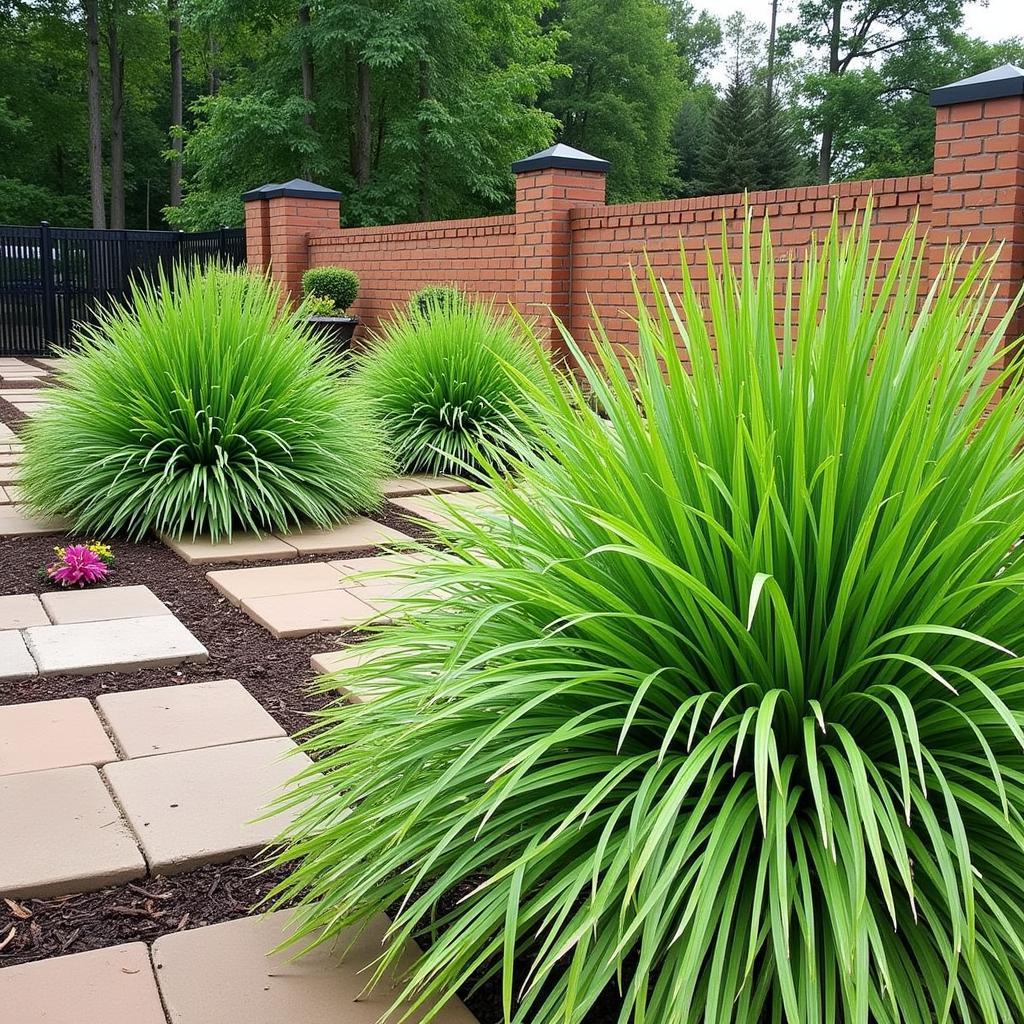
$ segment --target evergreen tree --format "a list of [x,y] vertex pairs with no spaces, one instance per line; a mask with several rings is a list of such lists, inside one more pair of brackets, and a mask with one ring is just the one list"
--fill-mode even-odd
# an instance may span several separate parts
[[779,189],[805,183],[808,177],[794,134],[787,110],[783,107],[777,92],[769,93],[765,89],[760,101],[757,128],[757,143],[755,148],[756,178],[749,187],[761,189]]
[[707,194],[720,194],[739,192],[755,187],[759,179],[757,157],[759,145],[759,104],[756,92],[737,62],[725,94],[712,113],[709,135],[702,152],[700,180]]

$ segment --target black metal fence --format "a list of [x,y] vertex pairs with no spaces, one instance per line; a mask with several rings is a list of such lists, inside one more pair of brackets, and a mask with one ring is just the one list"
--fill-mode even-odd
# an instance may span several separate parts
[[52,227],[44,222],[38,226],[0,226],[0,355],[45,355],[54,346],[72,345],[75,325],[89,321],[99,307],[130,296],[129,282],[136,276],[156,278],[161,268],[166,275],[178,261],[204,263],[215,258],[235,267],[245,263],[245,230],[224,228],[202,233],[131,230],[110,230]]

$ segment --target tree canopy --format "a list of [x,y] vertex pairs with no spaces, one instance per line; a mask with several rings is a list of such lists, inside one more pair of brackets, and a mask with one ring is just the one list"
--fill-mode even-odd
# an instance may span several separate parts
[[242,222],[241,193],[269,181],[304,176],[341,190],[345,222],[363,224],[482,215],[512,209],[512,161],[560,140],[611,161],[609,200],[626,201],[925,171],[931,167],[933,137],[928,90],[1007,61],[1024,61],[1024,45],[1017,37],[995,42],[970,37],[963,29],[965,8],[982,0],[802,0],[787,7],[766,5],[767,26],[695,0],[178,0],[0,0],[0,221],[204,229]]

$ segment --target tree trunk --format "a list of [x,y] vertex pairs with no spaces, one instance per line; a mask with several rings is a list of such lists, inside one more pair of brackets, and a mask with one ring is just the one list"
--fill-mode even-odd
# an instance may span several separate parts
[[180,130],[183,120],[183,98],[182,61],[180,45],[180,20],[178,0],[168,0],[167,6],[170,50],[170,71],[171,127],[172,131],[171,148],[174,154],[170,167],[170,188],[169,205],[175,207],[181,205],[182,193],[182,162],[183,140],[180,134]]
[[[839,53],[841,41],[842,0],[832,0],[832,19],[830,31],[829,56],[829,75],[835,77],[841,75]],[[830,182],[832,168],[834,135],[833,126],[826,123],[823,127],[819,155],[818,177],[820,183],[825,184]]]
[[[311,103],[315,102],[315,90],[314,67],[311,48],[309,42],[310,9],[308,4],[301,4],[298,9],[297,18],[302,38],[300,54],[303,95],[304,100]],[[308,127],[315,128],[316,120],[314,112],[310,110],[303,117]]]
[[92,216],[93,228],[106,228],[103,179],[100,63],[99,56],[99,29],[98,0],[83,0],[86,19],[87,51],[87,75],[88,97],[90,192]]
[[[428,133],[428,126],[421,108],[419,123],[419,216],[422,221],[429,220],[431,215],[430,195],[431,175]],[[430,97],[430,67],[426,59],[420,59],[419,64],[419,87],[418,94],[421,107]]]
[[777,28],[778,0],[772,0],[767,61],[767,76],[766,91],[769,107],[773,98],[774,82],[775,55],[777,35]]
[[120,229],[125,227],[124,130],[124,57],[119,38],[120,3],[115,0],[110,6],[107,30],[107,40],[110,82],[111,111],[110,118],[110,228]]
[[370,68],[364,60],[357,63],[357,134],[356,143],[357,157],[356,178],[359,185],[365,185],[370,181],[371,171],[371,113]]

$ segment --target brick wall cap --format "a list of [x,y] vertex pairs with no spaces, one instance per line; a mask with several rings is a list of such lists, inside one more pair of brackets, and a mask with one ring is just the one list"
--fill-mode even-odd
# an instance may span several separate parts
[[1024,69],[1009,63],[996,68],[932,90],[930,94],[930,102],[933,107],[939,107],[968,102],[1012,96],[1024,95]]
[[546,149],[513,163],[512,170],[515,174],[552,168],[592,171],[607,174],[610,168],[610,162],[561,143],[558,143]]
[[247,202],[254,200],[265,200],[282,197],[307,198],[340,201],[341,193],[337,191],[306,180],[296,178],[284,183],[269,183],[244,193],[242,199]]

